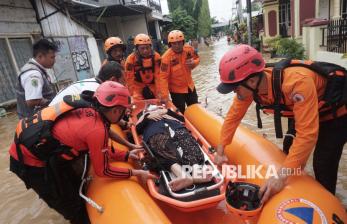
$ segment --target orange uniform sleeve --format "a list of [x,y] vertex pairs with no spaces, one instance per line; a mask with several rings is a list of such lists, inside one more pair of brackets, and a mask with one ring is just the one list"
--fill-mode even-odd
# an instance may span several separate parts
[[284,91],[284,95],[288,98],[292,99],[294,104],[293,109],[294,116],[295,122],[296,136],[285,160],[283,166],[287,168],[295,168],[304,167],[316,143],[318,136],[319,125],[318,102],[317,92],[315,86],[314,81],[309,77],[301,77],[301,79],[295,82],[294,88],[290,91]]
[[232,104],[232,105],[229,110],[222,126],[220,140],[220,144],[224,146],[230,144],[232,140],[236,130],[247,111],[249,107],[253,100],[253,98],[251,97],[247,99],[243,100],[239,100],[236,95]]
[[158,96],[159,94],[162,99],[169,99],[169,90],[168,86],[170,71],[171,70],[170,65],[170,59],[169,55],[165,53],[161,60],[160,72],[158,80]]
[[131,55],[129,55],[125,63],[125,76],[126,82],[131,96],[132,95],[133,97],[134,91],[134,81],[135,73],[134,64]]

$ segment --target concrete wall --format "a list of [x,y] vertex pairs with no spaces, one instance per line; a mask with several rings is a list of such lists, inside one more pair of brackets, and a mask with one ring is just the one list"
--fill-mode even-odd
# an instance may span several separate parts
[[132,36],[130,35],[134,36],[140,33],[143,33],[148,34],[146,21],[144,15],[139,15],[137,16],[130,16],[122,17],[121,21],[123,28],[123,34],[125,37]]
[[32,6],[29,1],[25,0],[0,0],[0,34],[3,35],[12,34],[10,35],[23,34],[40,34],[41,30],[39,25],[36,20],[36,15],[34,10]]
[[332,63],[338,64],[347,68],[347,60],[346,58],[342,58],[343,54],[331,52],[326,51],[326,47],[319,46],[322,44],[322,33],[321,28],[325,27],[327,26],[316,26],[314,27],[304,27],[303,30],[303,42],[306,52],[307,57],[312,60],[329,62]]
[[322,32],[321,28],[323,28],[327,26],[325,25],[323,26],[307,27],[303,27],[303,29],[302,42],[305,48],[306,52],[305,52],[308,58],[313,60],[317,60],[317,52],[320,51],[325,51],[327,47],[323,47],[319,46],[322,44]]
[[347,60],[346,58],[342,58],[343,54],[330,52],[324,51],[318,51],[317,54],[317,61],[324,61],[337,64],[342,66],[346,68],[347,68]]
[[[121,38],[124,42],[126,42],[129,36],[134,36],[140,33],[143,33],[148,34],[147,29],[146,21],[144,15],[134,15],[136,16],[114,17],[102,18],[100,21],[107,24],[106,25],[109,36],[117,36]],[[88,20],[93,21],[93,18],[95,22],[95,18],[90,17]]]

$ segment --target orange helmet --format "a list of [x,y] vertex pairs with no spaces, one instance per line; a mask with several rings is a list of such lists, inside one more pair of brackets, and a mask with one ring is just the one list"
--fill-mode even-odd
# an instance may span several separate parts
[[122,40],[118,37],[110,37],[107,39],[106,40],[104,44],[104,50],[107,54],[111,48],[115,46],[121,46],[123,48],[123,52],[124,51],[126,47]]
[[141,34],[136,35],[135,39],[134,40],[134,45],[147,45],[147,44],[151,45],[152,43],[150,37],[148,35],[144,34],[141,33]]
[[171,31],[168,35],[168,43],[179,42],[179,41],[183,41],[185,40],[183,32],[179,30],[175,30]]

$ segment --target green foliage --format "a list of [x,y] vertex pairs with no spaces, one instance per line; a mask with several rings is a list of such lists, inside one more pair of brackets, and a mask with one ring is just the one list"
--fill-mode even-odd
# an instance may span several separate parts
[[[208,3],[208,0],[201,0],[202,3],[199,15],[197,20],[198,22],[197,36],[207,37],[211,35],[211,20]],[[200,1],[200,0],[198,0],[197,1],[197,2]]]
[[180,30],[183,32],[184,32],[186,40],[188,40],[194,38],[195,38],[195,27],[197,23],[191,16],[187,14],[186,10],[182,10],[181,8],[177,8],[172,14],[172,22],[171,26],[168,27],[168,31],[170,31],[176,29]]
[[[168,0],[168,4],[172,19],[174,24],[168,28],[175,27],[183,27],[179,29],[185,32],[186,36],[191,37],[203,36],[204,37],[211,35],[211,20],[208,3],[208,0]],[[187,20],[192,21],[186,17],[189,16],[195,21],[187,27],[182,26],[182,24],[186,24]],[[185,16],[185,18],[179,18],[177,15]],[[186,15],[182,15],[182,11],[186,11]],[[193,31],[191,29],[191,25],[195,25]],[[184,30],[188,30],[188,34],[186,31]]]
[[266,41],[266,42],[272,50],[272,54],[273,53],[279,56],[283,56],[288,58],[299,59],[305,59],[305,54],[304,56],[305,50],[303,44],[296,41],[295,39],[289,38],[276,37]]
[[211,20],[211,24],[218,24],[219,22],[217,18],[216,17],[212,17]]
[[169,11],[172,13],[173,12],[177,9],[179,8],[183,9],[187,11],[188,15],[192,15],[193,14],[195,2],[197,0],[170,0],[166,1],[168,2]]
[[170,13],[174,12],[181,4],[181,0],[167,0],[168,6]]

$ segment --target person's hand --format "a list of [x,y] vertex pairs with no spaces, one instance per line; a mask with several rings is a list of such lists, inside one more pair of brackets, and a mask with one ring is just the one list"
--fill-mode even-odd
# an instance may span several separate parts
[[149,172],[150,171],[140,170],[132,170],[132,172],[133,176],[137,176],[137,177],[141,178],[141,180],[145,182],[149,179],[157,179],[157,177]]
[[216,154],[214,157],[214,162],[217,166],[221,166],[224,163],[228,161],[228,159],[224,154],[224,148],[220,143],[217,147]]
[[228,161],[228,158],[224,155],[220,155],[216,154],[214,157],[214,163],[218,166],[220,166],[224,163]]
[[136,125],[132,122],[128,121],[126,124],[127,129],[130,129],[132,127],[130,126]]
[[144,149],[142,145],[132,144],[130,142],[129,148],[134,149]]
[[[130,151],[129,154],[129,158],[136,160],[139,160],[140,158],[138,154],[139,153],[144,152],[144,149],[140,146],[141,147]],[[134,146],[136,146],[135,144]]]
[[271,197],[281,191],[285,186],[286,181],[287,177],[285,176],[281,176],[279,177],[272,177],[267,180],[266,181],[260,189],[259,192],[259,198],[261,198],[261,204],[263,204],[267,202]]
[[193,69],[195,64],[193,59],[191,58],[192,59],[187,59],[185,63],[188,67],[188,68]]

